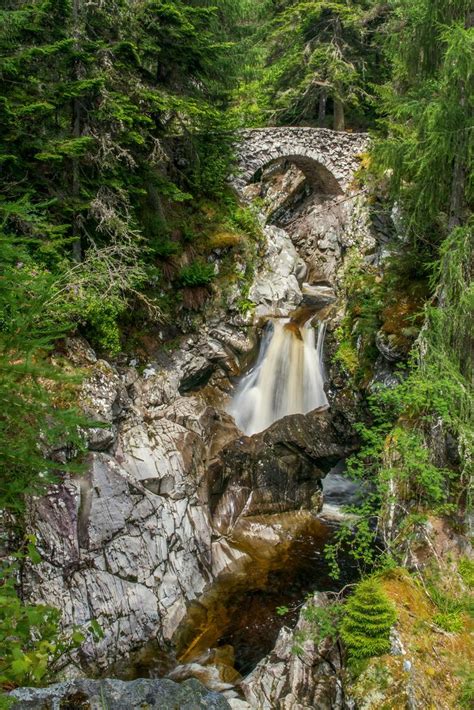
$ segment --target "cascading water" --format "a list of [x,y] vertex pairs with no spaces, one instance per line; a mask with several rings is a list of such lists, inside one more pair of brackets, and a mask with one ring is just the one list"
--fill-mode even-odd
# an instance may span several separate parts
[[284,319],[274,319],[267,324],[262,342],[258,359],[254,367],[240,382],[229,409],[240,429],[249,436],[264,430],[274,422],[287,415],[300,413],[305,414],[319,407],[328,407],[328,402],[324,389],[322,354],[326,325],[321,321],[316,342],[315,330],[309,319],[302,327],[289,318]]

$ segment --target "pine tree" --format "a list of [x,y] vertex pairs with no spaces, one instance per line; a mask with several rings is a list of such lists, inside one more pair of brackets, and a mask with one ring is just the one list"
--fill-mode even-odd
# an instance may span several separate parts
[[[79,261],[90,244],[131,237],[140,229],[140,199],[143,194],[143,177],[158,173],[157,186],[162,187],[165,152],[162,142],[170,135],[210,134],[218,128],[227,90],[219,79],[227,60],[229,43],[220,41],[221,29],[228,15],[219,18],[216,9],[193,2],[153,0],[130,4],[124,0],[103,3],[80,0],[11,0],[7,9],[1,11],[0,47],[2,51],[0,74],[5,90],[0,107],[0,154],[3,167],[4,190],[10,206],[8,217],[20,233],[39,238],[38,250],[49,266],[72,251]],[[37,213],[37,228],[16,218],[12,205],[26,198],[31,198]]]
[[379,142],[375,155],[375,165],[382,171],[391,170],[390,186],[392,199],[402,202],[408,236],[415,241],[419,240],[430,248],[428,258],[433,259],[433,251],[450,230],[464,222],[474,195],[472,176],[469,171],[474,151],[473,119],[474,111],[474,76],[472,60],[474,48],[471,7],[469,0],[415,0],[395,0],[391,3],[392,13],[387,28],[387,55],[392,67],[392,78],[381,91],[387,136]]
[[300,1],[290,0],[276,6],[275,16],[269,26],[268,54],[261,87],[265,109],[281,123],[292,123],[309,122],[322,126],[326,125],[326,114],[332,113],[333,127],[337,130],[344,130],[347,110],[351,112],[355,120],[362,107],[370,118],[369,102],[371,91],[370,82],[380,81],[382,74],[378,53],[372,41],[376,29],[380,23],[380,12],[374,12],[370,0],[355,2]]
[[4,233],[0,233],[0,507],[5,514],[22,512],[26,495],[41,494],[60,472],[74,468],[71,464],[55,457],[54,450],[60,444],[81,450],[81,441],[78,426],[85,423],[72,406],[74,396],[73,381],[48,359],[55,342],[70,326],[66,321],[60,323],[49,306],[55,286],[53,279],[45,272],[38,272],[37,267],[23,248]]
[[346,603],[340,630],[341,637],[348,650],[350,660],[357,660],[385,654],[390,651],[390,630],[396,620],[396,613],[393,606],[383,591],[379,582],[375,579],[369,578],[359,583],[354,593]]

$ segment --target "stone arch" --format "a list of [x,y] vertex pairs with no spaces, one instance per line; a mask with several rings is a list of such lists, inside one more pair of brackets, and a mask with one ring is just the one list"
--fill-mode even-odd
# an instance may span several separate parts
[[235,186],[240,189],[250,182],[259,170],[276,161],[284,159],[291,161],[305,173],[309,181],[318,192],[336,195],[347,191],[358,167],[360,154],[367,149],[369,139],[366,134],[354,134],[337,132],[326,129],[291,127],[256,129],[242,131],[236,144],[236,152],[238,172],[234,180]]
[[298,167],[305,175],[309,183],[315,192],[330,195],[334,195],[343,194],[343,190],[340,184],[331,171],[321,162],[310,155],[305,155],[303,151],[295,147],[295,154],[285,154],[269,160],[263,160],[261,165],[256,169],[248,182],[251,182],[262,169],[275,162],[283,160],[289,161]]

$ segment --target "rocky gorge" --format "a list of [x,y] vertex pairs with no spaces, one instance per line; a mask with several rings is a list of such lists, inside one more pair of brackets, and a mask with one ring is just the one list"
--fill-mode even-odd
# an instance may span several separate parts
[[[332,588],[323,564],[314,562],[334,530],[334,519],[324,517],[323,478],[359,445],[354,427],[358,395],[347,388],[328,357],[324,361],[328,407],[282,417],[264,431],[245,437],[228,412],[236,377],[255,361],[262,325],[275,318],[328,325],[326,352],[331,350],[332,335],[340,317],[339,278],[347,251],[355,246],[367,260],[378,259],[384,236],[374,230],[363,194],[346,180],[342,197],[317,186],[290,159],[274,160],[241,193],[244,200],[257,200],[264,236],[263,254],[247,294],[251,307],[243,314],[238,307],[239,291],[230,292],[225,308],[213,309],[202,319],[198,332],[184,333],[168,354],[161,349],[141,366],[132,360],[113,363],[99,358],[84,339],[67,339],[58,355],[86,374],[80,397],[82,409],[97,425],[87,430],[87,473],[79,477],[71,476],[43,497],[32,501],[28,516],[43,562],[28,568],[23,584],[29,599],[61,607],[64,625],[85,627],[95,619],[105,634],[99,641],[88,638],[77,653],[76,661],[86,673],[130,678],[157,674],[180,680],[194,676],[214,691],[223,692],[234,708],[314,707],[342,707],[342,693],[335,669],[341,661],[324,660],[333,650],[310,649],[317,672],[308,676],[301,661],[291,656],[292,632],[270,622],[271,632],[248,660],[238,658],[243,633],[253,634],[249,626],[232,630],[232,617],[248,593],[257,594],[278,583],[282,592],[287,583],[278,570],[293,568],[297,579],[310,543],[312,572],[299,592],[298,604],[311,591]],[[349,154],[349,171],[358,161]],[[276,595],[269,618],[275,618]],[[67,450],[57,449],[56,456],[67,456]]]
[[474,702],[474,486],[474,241],[472,160],[473,18],[470,0],[330,0],[6,0],[0,12],[0,710],[205,710],[471,710]]
[[[235,710],[335,710],[357,706],[357,687],[348,690],[344,679],[345,653],[339,641],[327,635],[318,639],[306,610],[325,609],[337,592],[358,578],[353,560],[343,558],[341,579],[332,580],[323,551],[345,516],[340,507],[366,495],[359,485],[344,477],[344,461],[361,446],[356,422],[365,416],[360,393],[335,354],[347,305],[343,282],[353,254],[376,271],[386,257],[386,244],[394,229],[391,219],[372,210],[355,177],[356,158],[351,154],[344,189],[334,195],[330,183],[315,182],[316,166],[308,179],[305,162],[276,157],[255,172],[247,185],[236,184],[242,201],[258,210],[263,237],[261,251],[242,309],[242,292],[233,284],[220,305],[210,300],[196,326],[183,320],[170,348],[152,344],[147,358],[130,356],[110,361],[101,358],[82,337],[70,337],[59,344],[55,356],[85,374],[80,394],[80,407],[95,424],[83,431],[87,441],[86,471],[70,476],[28,505],[28,528],[42,557],[40,564],[26,564],[22,577],[23,592],[29,600],[61,608],[63,628],[88,628],[97,621],[102,631],[100,640],[90,632],[62,673],[67,680],[46,690],[15,690],[16,708],[110,707],[231,708]],[[397,384],[398,342],[381,329],[377,335],[375,364],[365,389]],[[393,654],[404,657],[403,642],[393,636]],[[54,454],[59,461],[71,455],[67,447],[59,445]],[[251,426],[242,413],[247,405],[253,417]],[[408,679],[402,692],[414,696]]]

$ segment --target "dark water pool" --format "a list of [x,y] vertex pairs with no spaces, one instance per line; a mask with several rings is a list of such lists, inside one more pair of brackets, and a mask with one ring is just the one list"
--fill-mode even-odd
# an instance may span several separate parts
[[[283,626],[293,627],[296,623],[300,608],[307,596],[316,591],[337,591],[357,577],[357,570],[353,562],[345,555],[341,561],[341,578],[335,582],[329,575],[329,568],[324,556],[324,544],[330,541],[336,527],[328,525],[328,536],[325,540],[310,535],[295,539],[284,566],[269,573],[267,583],[263,589],[241,592],[229,598],[226,604],[231,619],[218,642],[218,646],[228,644],[234,647],[235,655],[235,668],[243,675],[249,673],[265,655],[271,651],[275,644],[279,632]],[[277,607],[288,607],[290,611],[283,616],[278,615]]]

